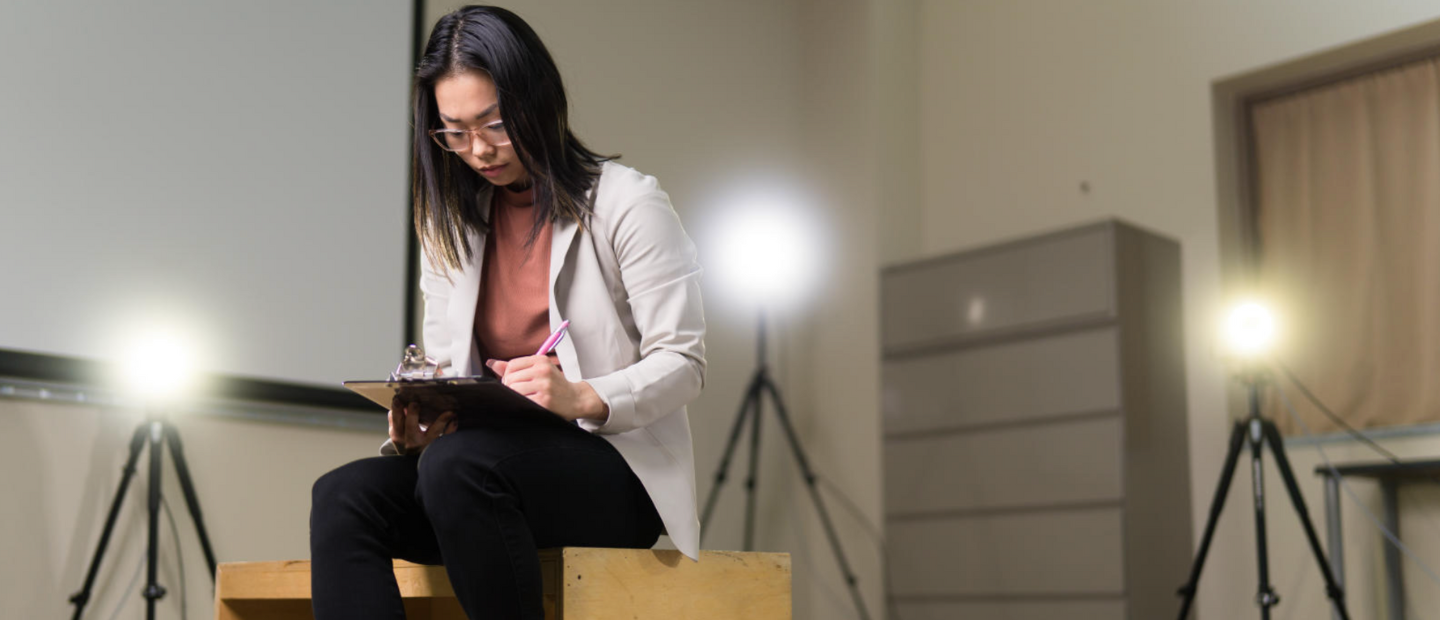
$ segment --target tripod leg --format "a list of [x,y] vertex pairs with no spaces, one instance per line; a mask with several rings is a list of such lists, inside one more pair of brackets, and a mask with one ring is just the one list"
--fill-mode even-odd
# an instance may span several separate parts
[[792,453],[800,468],[810,496],[825,529],[829,542],[849,589],[861,620],[869,620],[869,612],[859,591],[856,578],[847,561],[842,547],[823,500],[816,487],[816,476],[810,466],[798,439],[783,401],[777,387],[766,377],[763,387],[771,395],[776,411],[776,415],[788,440]]
[[146,600],[147,620],[155,620],[156,602],[166,594],[165,589],[157,584],[160,498],[161,494],[161,468],[163,445],[163,428],[160,422],[152,421],[147,423],[149,431],[149,488],[147,489],[148,523],[147,558],[147,584],[143,594]]
[[163,422],[164,432],[182,491],[197,532],[213,582],[216,576],[216,563],[208,535],[204,525],[200,507],[178,432],[169,421]]
[[1325,580],[1327,593],[1336,612],[1345,620],[1349,618],[1345,605],[1343,589],[1339,585],[1323,552],[1286,454],[1278,430],[1272,422],[1262,421],[1265,438],[1271,449],[1293,505],[1306,533],[1307,539]]
[[727,478],[727,473],[740,436],[759,388],[761,375],[757,372],[752,378],[734,422],[720,463],[715,474],[713,483],[707,498],[701,518],[701,540],[706,532],[705,525],[709,523],[721,489]]
[[1247,442],[1250,446],[1252,461],[1252,478],[1254,514],[1256,533],[1257,567],[1258,585],[1256,601],[1260,607],[1262,620],[1270,620],[1270,608],[1279,603],[1279,597],[1275,595],[1269,579],[1268,568],[1268,547],[1265,506],[1263,466],[1263,423],[1256,417],[1248,421],[1249,435]]
[[1212,500],[1205,528],[1198,551],[1193,562],[1189,578],[1179,591],[1183,598],[1178,620],[1185,620],[1193,603],[1202,569],[1204,565],[1217,523],[1224,506],[1237,464],[1241,446],[1244,438],[1244,422],[1237,422],[1233,428],[1219,482]]
[[[745,484],[746,492],[746,512],[744,528],[744,550],[751,552],[754,548],[755,515],[757,506],[756,495],[762,419],[762,403],[761,394],[758,390],[752,393],[752,400],[750,407],[752,418],[747,479]],[[764,382],[765,372],[762,367],[756,379]]]
[[136,471],[136,464],[145,443],[148,424],[141,423],[133,432],[129,447],[129,455],[122,471],[122,477],[116,494],[113,500],[104,525],[98,545],[89,568],[81,591],[71,596],[69,601],[76,606],[72,620],[80,620],[84,609],[89,600],[97,574],[115,526],[119,511],[131,481]]

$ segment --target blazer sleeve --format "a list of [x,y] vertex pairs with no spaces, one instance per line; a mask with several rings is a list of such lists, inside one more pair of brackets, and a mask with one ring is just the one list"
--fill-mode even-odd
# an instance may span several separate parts
[[700,395],[706,370],[704,336],[705,330],[700,285],[701,269],[694,244],[686,234],[667,194],[656,186],[653,177],[646,177],[647,188],[618,212],[610,226],[610,239],[635,325],[641,337],[638,362],[609,374],[586,379],[610,409],[606,421],[580,420],[581,427],[599,434],[617,434],[643,427],[684,407]]

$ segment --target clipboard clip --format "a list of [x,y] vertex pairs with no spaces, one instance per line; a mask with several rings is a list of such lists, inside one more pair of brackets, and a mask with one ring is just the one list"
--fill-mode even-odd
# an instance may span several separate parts
[[433,359],[426,356],[424,350],[416,344],[410,344],[405,349],[402,355],[402,360],[390,376],[390,381],[421,380],[427,380],[435,377],[439,364]]

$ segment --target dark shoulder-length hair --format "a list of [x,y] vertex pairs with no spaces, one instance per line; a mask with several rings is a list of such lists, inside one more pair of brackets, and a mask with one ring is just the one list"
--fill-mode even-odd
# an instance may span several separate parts
[[442,127],[434,96],[435,83],[447,77],[471,71],[487,75],[495,83],[500,113],[515,150],[534,183],[535,219],[527,244],[534,241],[547,221],[570,220],[586,227],[593,210],[587,195],[601,173],[601,163],[616,157],[599,155],[586,147],[569,129],[565,89],[553,58],[530,26],[514,13],[496,6],[467,6],[443,16],[434,27],[416,71],[412,100],[414,131],[412,185],[415,229],[431,261],[458,269],[472,254],[467,231],[489,232],[489,224],[481,215],[480,205],[491,197],[491,185],[457,156],[438,147],[428,135],[429,130]]

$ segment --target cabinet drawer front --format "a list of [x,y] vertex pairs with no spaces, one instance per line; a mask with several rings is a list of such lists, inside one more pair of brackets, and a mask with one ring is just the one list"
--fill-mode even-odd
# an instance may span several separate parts
[[1101,418],[1003,429],[994,431],[887,440],[884,448],[886,512],[891,515],[1119,500],[1122,496],[1122,429],[1119,414]]
[[1113,316],[1115,294],[1112,232],[1109,227],[1093,227],[1025,242],[888,270],[882,275],[882,348],[890,351],[983,334],[1095,317]]
[[1102,601],[1080,600],[1076,601],[1010,602],[992,602],[898,603],[898,615],[906,620],[1056,620],[1126,620],[1125,605],[1122,601]]
[[892,566],[892,590],[897,595],[961,595],[1068,594],[1119,595],[1124,589],[1120,508],[992,515],[949,519],[889,520],[888,525]]
[[1120,408],[1119,354],[1116,328],[1111,327],[950,352],[888,360],[882,364],[882,401],[884,430],[887,434],[908,433],[1008,422],[1074,413],[1113,410]]

